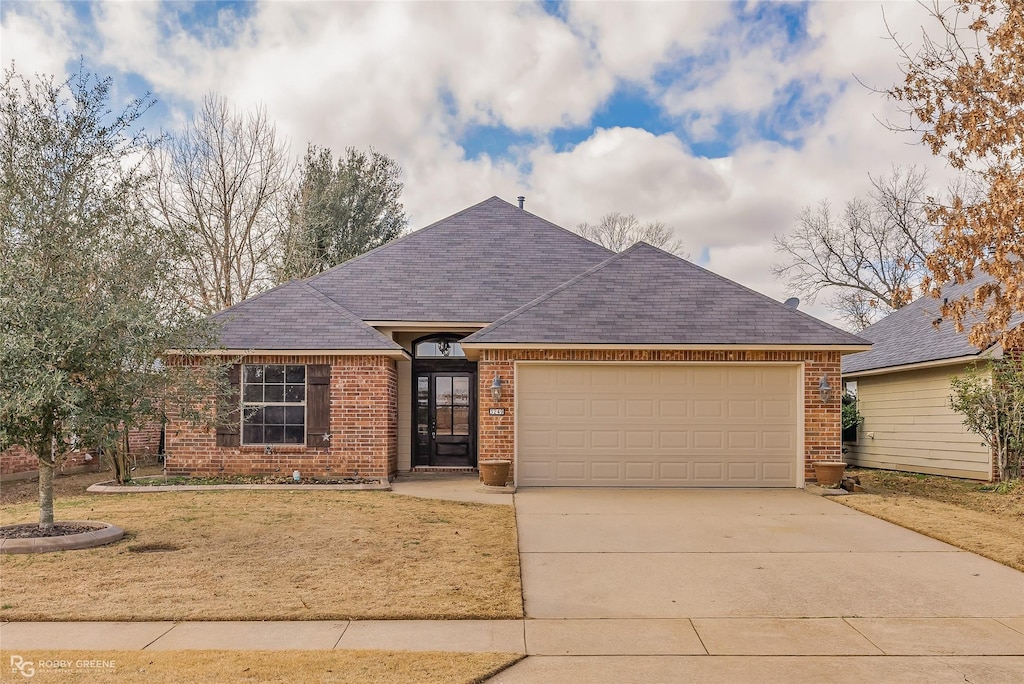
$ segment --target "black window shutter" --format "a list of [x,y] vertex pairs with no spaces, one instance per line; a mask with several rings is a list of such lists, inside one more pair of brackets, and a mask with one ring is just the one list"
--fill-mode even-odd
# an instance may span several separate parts
[[227,412],[223,421],[219,419],[216,434],[216,446],[221,447],[236,447],[240,445],[240,424],[241,420],[240,405],[240,386],[241,364],[233,364],[228,372],[228,379],[230,386],[230,391],[226,401]]
[[306,445],[312,447],[329,447],[330,417],[330,385],[331,365],[306,365]]

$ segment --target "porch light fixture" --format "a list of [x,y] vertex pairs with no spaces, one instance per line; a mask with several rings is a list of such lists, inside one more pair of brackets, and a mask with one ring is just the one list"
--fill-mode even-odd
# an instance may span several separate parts
[[827,374],[823,374],[819,382],[819,386],[818,386],[820,398],[823,403],[828,403],[832,400],[833,394],[833,389],[829,382]]
[[491,393],[492,399],[496,402],[500,400],[502,395],[502,383],[499,375],[495,373],[494,379],[491,385]]

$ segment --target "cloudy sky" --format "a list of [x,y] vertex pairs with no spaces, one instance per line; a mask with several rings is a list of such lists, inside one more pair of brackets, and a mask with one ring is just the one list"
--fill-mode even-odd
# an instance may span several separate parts
[[[905,43],[918,44],[926,11],[915,2],[470,2],[350,3],[328,2],[4,2],[0,6],[0,57],[23,72],[69,73],[82,58],[88,68],[114,79],[119,99],[151,91],[159,102],[147,116],[147,128],[175,130],[207,91],[219,92],[242,110],[263,103],[298,157],[309,141],[335,148],[372,146],[398,159],[404,170],[405,204],[415,229],[495,194],[511,202],[522,193],[529,210],[568,228],[614,210],[672,225],[697,263],[781,300],[789,293],[771,277],[772,236],[789,231],[800,208],[826,198],[838,205],[868,188],[868,174],[886,174],[893,164],[921,164],[937,187],[945,184],[949,171],[909,136],[890,131],[879,121],[903,119],[891,103],[868,87],[885,88],[900,78],[897,52],[885,24]],[[803,307],[830,320],[822,306]]]

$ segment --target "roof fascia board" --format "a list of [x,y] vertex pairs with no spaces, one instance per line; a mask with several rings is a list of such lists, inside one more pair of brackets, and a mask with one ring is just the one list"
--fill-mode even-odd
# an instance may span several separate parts
[[799,352],[822,351],[839,351],[844,354],[870,350],[870,345],[789,345],[747,344],[630,344],[620,343],[598,344],[536,343],[462,343],[463,350],[470,360],[477,360],[481,350],[532,350],[555,349],[594,350],[656,350],[679,351],[795,351]]
[[323,356],[380,356],[409,359],[409,354],[403,350],[383,350],[367,349],[363,350],[343,349],[218,349],[195,351],[173,349],[167,350],[166,354],[173,355],[218,356]]
[[853,378],[871,376],[897,372],[926,369],[964,364],[985,359],[998,358],[998,355],[977,354],[907,364],[843,373],[843,378]]
[[495,343],[467,342],[462,344],[464,349],[628,349],[655,350],[740,350],[773,351],[840,351],[852,353],[870,350],[871,345],[787,344],[741,344],[737,343],[721,344],[706,343],[676,344],[610,343]]
[[460,322],[438,321],[403,321],[381,320],[366,320],[365,323],[369,326],[375,328],[385,328],[397,331],[408,330],[474,330],[481,329],[489,325],[489,322]]

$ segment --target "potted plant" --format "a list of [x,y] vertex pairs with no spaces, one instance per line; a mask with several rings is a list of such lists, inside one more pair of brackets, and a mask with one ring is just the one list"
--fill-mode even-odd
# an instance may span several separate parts
[[856,397],[851,394],[845,393],[842,398],[841,416],[842,424],[842,442],[857,442],[857,428],[863,422],[863,418],[857,408],[857,404]]
[[511,464],[511,460],[499,459],[493,459],[491,460],[481,460],[478,465],[483,484],[488,486],[503,487],[506,485],[509,476]]
[[836,488],[842,481],[847,463],[840,461],[816,461],[812,463],[815,474],[815,478],[819,486],[830,488]]

